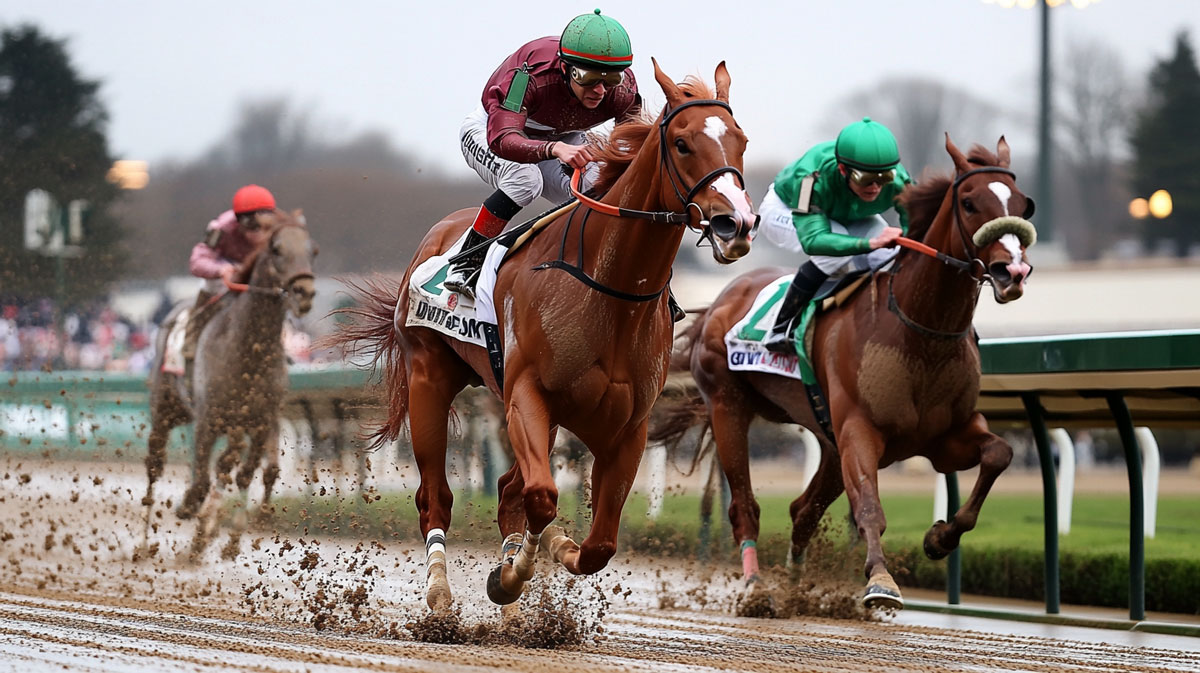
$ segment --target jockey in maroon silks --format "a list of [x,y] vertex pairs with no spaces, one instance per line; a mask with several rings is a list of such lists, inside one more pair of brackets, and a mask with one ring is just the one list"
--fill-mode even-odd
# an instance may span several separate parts
[[231,209],[222,213],[208,224],[204,240],[194,246],[190,259],[190,270],[193,275],[206,280],[189,315],[183,348],[186,372],[190,375],[199,337],[204,327],[215,313],[216,297],[226,290],[225,281],[230,280],[250,254],[267,240],[276,222],[274,196],[266,189],[252,183],[241,188],[234,195]]
[[[480,106],[465,119],[460,131],[461,149],[468,164],[496,191],[483,202],[462,249],[469,250],[500,234],[510,219],[541,195],[555,204],[570,200],[569,169],[584,170],[581,188],[586,191],[597,171],[583,132],[611,120],[622,120],[639,112],[641,101],[630,66],[633,60],[629,37],[619,22],[596,11],[573,18],[560,37],[547,37],[528,42],[504,60],[487,81]],[[454,265],[443,286],[472,298],[476,279],[487,248],[483,246]]]

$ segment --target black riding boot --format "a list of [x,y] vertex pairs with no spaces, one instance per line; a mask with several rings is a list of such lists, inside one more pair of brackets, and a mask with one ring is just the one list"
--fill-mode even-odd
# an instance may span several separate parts
[[795,354],[795,346],[791,337],[797,321],[827,276],[810,261],[802,264],[792,281],[781,303],[775,324],[762,343],[768,351],[783,354]]
[[[475,288],[481,267],[489,247],[485,246],[474,252],[469,253],[466,257],[453,264],[452,269],[443,283],[444,287],[450,291],[459,293],[471,299],[475,299]],[[486,242],[488,238],[471,228],[461,249],[466,250]]]

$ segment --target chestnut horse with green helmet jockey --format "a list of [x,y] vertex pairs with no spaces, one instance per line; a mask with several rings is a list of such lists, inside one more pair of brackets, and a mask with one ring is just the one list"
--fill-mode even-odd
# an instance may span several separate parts
[[[453,497],[446,475],[447,423],[454,397],[467,385],[486,386],[503,401],[515,463],[499,480],[498,526],[505,542],[488,581],[488,597],[502,605],[516,600],[533,574],[536,554],[543,547],[572,574],[593,574],[604,568],[616,552],[621,512],[644,452],[649,412],[666,381],[674,330],[665,291],[680,243],[689,227],[711,243],[715,261],[728,264],[748,253],[756,218],[742,182],[741,167],[747,140],[728,104],[730,79],[723,62],[715,68],[715,92],[695,79],[676,85],[654,62],[654,74],[667,102],[657,118],[641,117],[616,125],[608,141],[596,149],[603,165],[594,199],[578,193],[579,203],[547,216],[544,230],[511,252],[498,270],[493,295],[503,349],[503,378],[498,382],[485,348],[452,339],[426,326],[407,326],[411,273],[425,260],[451,246],[473,222],[474,209],[452,213],[425,236],[398,289],[378,280],[361,290],[359,307],[346,311],[355,320],[342,326],[336,340],[350,352],[367,351],[381,368],[388,399],[388,419],[373,433],[376,445],[396,438],[407,420],[421,480],[415,499],[427,545],[427,604],[436,611],[452,605],[445,546]],[[592,452],[592,527],[580,544],[556,526],[558,492],[550,469],[549,454],[559,427],[572,431]]]
[[710,429],[732,494],[729,514],[735,538],[742,547],[744,577],[751,604],[763,606],[770,594],[759,581],[756,545],[759,532],[759,509],[750,484],[748,430],[755,416],[775,423],[797,423],[814,432],[821,446],[820,465],[807,489],[791,505],[793,559],[801,559],[827,507],[845,490],[859,534],[867,545],[865,606],[903,607],[899,589],[888,571],[880,540],[887,525],[878,492],[878,469],[915,456],[924,456],[942,473],[981,467],[972,492],[949,522],[938,521],[925,535],[924,548],[929,558],[940,559],[958,546],[962,535],[973,528],[990,487],[1012,459],[1011,445],[989,430],[987,421],[975,408],[980,386],[980,355],[971,324],[982,282],[990,283],[996,302],[1005,303],[1021,298],[1030,269],[1024,251],[1037,237],[1030,221],[1034,203],[1016,187],[1008,144],[1001,137],[995,154],[977,145],[966,156],[946,137],[946,148],[955,166],[953,176],[932,176],[905,190],[898,201],[910,218],[909,236],[895,239],[901,247],[889,266],[867,278],[863,286],[835,307],[816,315],[803,340],[817,388],[804,380],[775,373],[731,369],[727,336],[746,318],[760,293],[786,275],[783,268],[758,269],[734,279],[682,336],[672,364],[693,374],[700,396],[665,409],[651,441],[677,441],[689,427],[703,422]]

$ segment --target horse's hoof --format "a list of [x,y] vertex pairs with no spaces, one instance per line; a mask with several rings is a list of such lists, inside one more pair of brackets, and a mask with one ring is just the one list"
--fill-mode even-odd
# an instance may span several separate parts
[[747,580],[746,590],[739,600],[737,606],[737,615],[741,617],[764,618],[775,618],[777,614],[776,602],[772,593],[758,576]]
[[487,593],[490,600],[497,605],[508,605],[518,600],[523,590],[523,582],[516,592],[511,592],[505,589],[502,582],[502,572],[505,565],[511,566],[511,563],[502,562],[493,568],[488,577],[487,582]]
[[898,610],[903,609],[904,603],[899,591],[888,587],[877,584],[872,584],[868,586],[862,600],[862,605],[868,609],[879,609]]
[[943,548],[937,541],[945,529],[949,527],[944,521],[939,521],[932,526],[924,536],[923,545],[924,552],[929,559],[934,560],[940,560],[946,557],[953,550]]
[[436,612],[441,612],[449,610],[451,608],[453,601],[451,592],[448,586],[432,586],[428,591],[426,599],[427,604],[431,611]]
[[193,518],[196,514],[199,508],[198,503],[193,503],[189,500],[183,501],[175,511],[176,517],[182,520],[187,520]]

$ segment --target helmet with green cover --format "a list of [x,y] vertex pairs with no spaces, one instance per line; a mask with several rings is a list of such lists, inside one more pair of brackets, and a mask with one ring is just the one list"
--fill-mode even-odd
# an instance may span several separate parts
[[568,64],[591,70],[621,71],[632,65],[633,59],[630,39],[624,28],[613,18],[601,15],[600,9],[595,9],[594,13],[577,16],[565,28],[560,39],[560,57]]
[[835,154],[838,161],[846,166],[864,171],[886,171],[894,168],[901,161],[896,139],[887,127],[864,116],[863,121],[855,122],[847,126],[838,134],[835,144]]

